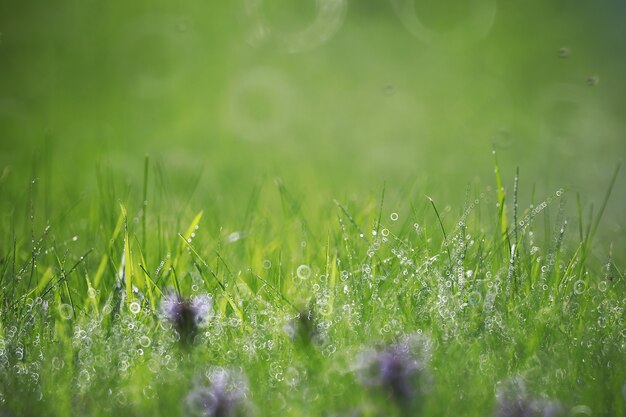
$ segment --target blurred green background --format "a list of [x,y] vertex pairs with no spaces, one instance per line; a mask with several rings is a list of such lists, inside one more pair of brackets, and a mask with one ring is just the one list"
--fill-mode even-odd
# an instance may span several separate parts
[[[93,188],[97,164],[107,164],[120,178],[141,179],[146,152],[183,188],[201,173],[202,198],[235,207],[246,202],[255,184],[281,176],[313,208],[338,195],[379,193],[385,180],[390,189],[412,181],[443,204],[462,205],[467,184],[493,185],[493,146],[497,150],[509,193],[516,166],[520,168],[522,201],[528,205],[533,184],[541,198],[564,186],[580,193],[586,207],[593,201],[600,203],[615,165],[626,155],[626,24],[625,1],[506,1],[316,0],[158,1],[33,0],[22,2],[0,2],[0,167],[4,199],[28,193],[28,179],[37,177],[50,196],[51,211]],[[626,249],[625,173],[622,169],[604,220],[602,252],[612,240],[620,251]],[[569,194],[570,206],[575,207],[575,194]]]

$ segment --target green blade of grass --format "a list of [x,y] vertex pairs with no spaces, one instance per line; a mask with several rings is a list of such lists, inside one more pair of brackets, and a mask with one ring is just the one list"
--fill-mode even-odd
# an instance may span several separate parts
[[507,217],[505,203],[505,193],[504,188],[501,177],[499,163],[498,164],[497,154],[494,148],[493,152],[495,168],[494,169],[496,179],[497,197],[498,207],[499,211],[498,215],[501,232],[503,239],[506,239],[507,231]]
[[132,264],[132,259],[130,246],[130,242],[128,230],[128,224],[126,208],[120,204],[124,219],[124,248],[122,262],[123,260],[123,275],[125,283],[125,290],[127,303],[130,303],[133,297],[132,288],[132,275],[133,271]]

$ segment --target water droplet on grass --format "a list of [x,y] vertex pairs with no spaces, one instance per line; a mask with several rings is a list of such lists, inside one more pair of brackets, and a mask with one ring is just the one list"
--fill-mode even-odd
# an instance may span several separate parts
[[63,368],[65,364],[63,359],[62,359],[58,357],[53,357],[51,361],[51,366],[53,370],[59,370]]
[[468,297],[468,302],[472,305],[477,305],[481,302],[482,296],[480,292],[477,291],[471,292]]
[[392,214],[391,212],[390,219],[393,221],[397,221],[398,219],[398,214],[394,212]]
[[140,312],[141,308],[140,304],[137,302],[131,302],[129,308],[129,309],[133,314],[137,314]]
[[90,375],[88,371],[86,370],[81,370],[78,376],[78,379],[79,383],[83,384],[87,384],[88,383],[90,379]]
[[297,275],[300,279],[305,280],[309,278],[311,274],[311,270],[309,266],[305,264],[301,264],[297,269]]
[[73,311],[71,305],[67,304],[61,304],[58,308],[59,313],[61,317],[62,318],[66,320],[70,319],[72,317]]
[[151,344],[151,340],[148,336],[144,335],[139,338],[139,343],[142,347],[146,348],[150,346]]
[[236,242],[242,239],[243,237],[243,233],[238,231],[234,232],[233,232],[226,237],[225,242],[227,244]]
[[582,280],[578,280],[574,285],[574,292],[579,295],[585,292],[587,284]]

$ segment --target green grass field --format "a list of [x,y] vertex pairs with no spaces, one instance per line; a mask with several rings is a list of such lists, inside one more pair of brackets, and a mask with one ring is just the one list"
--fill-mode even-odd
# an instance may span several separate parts
[[626,416],[626,255],[625,210],[626,103],[625,6],[617,0],[601,3],[532,0],[518,4],[484,0],[454,2],[346,0],[199,2],[138,1],[129,3],[63,0],[0,5],[0,416],[466,416]]

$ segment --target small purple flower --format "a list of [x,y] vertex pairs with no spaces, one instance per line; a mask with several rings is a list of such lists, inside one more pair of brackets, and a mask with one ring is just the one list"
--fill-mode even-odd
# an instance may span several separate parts
[[202,417],[240,417],[252,415],[252,409],[247,399],[249,391],[247,383],[244,377],[239,373],[222,368],[217,368],[207,372],[208,383],[199,383],[189,394],[186,399],[186,410],[188,415]]
[[358,363],[360,381],[366,386],[379,388],[386,392],[399,406],[413,408],[419,405],[419,400],[424,392],[424,384],[426,379],[426,369],[425,362],[419,358],[412,344],[414,340],[410,338],[405,339],[377,350],[371,349],[364,352],[360,355]]
[[212,312],[212,297],[208,294],[197,295],[187,299],[182,297],[176,293],[169,293],[162,298],[161,305],[161,315],[171,323],[181,338],[181,342],[187,343],[192,341],[197,333],[198,329],[206,325]]
[[497,391],[496,395],[497,403],[494,417],[558,417],[563,415],[563,408],[558,402],[549,400],[532,400],[528,397],[524,381],[520,378],[514,378],[501,384]]
[[549,401],[545,402],[541,401],[515,400],[505,400],[498,403],[498,407],[495,415],[498,417],[557,417],[563,415],[563,409],[558,403]]

